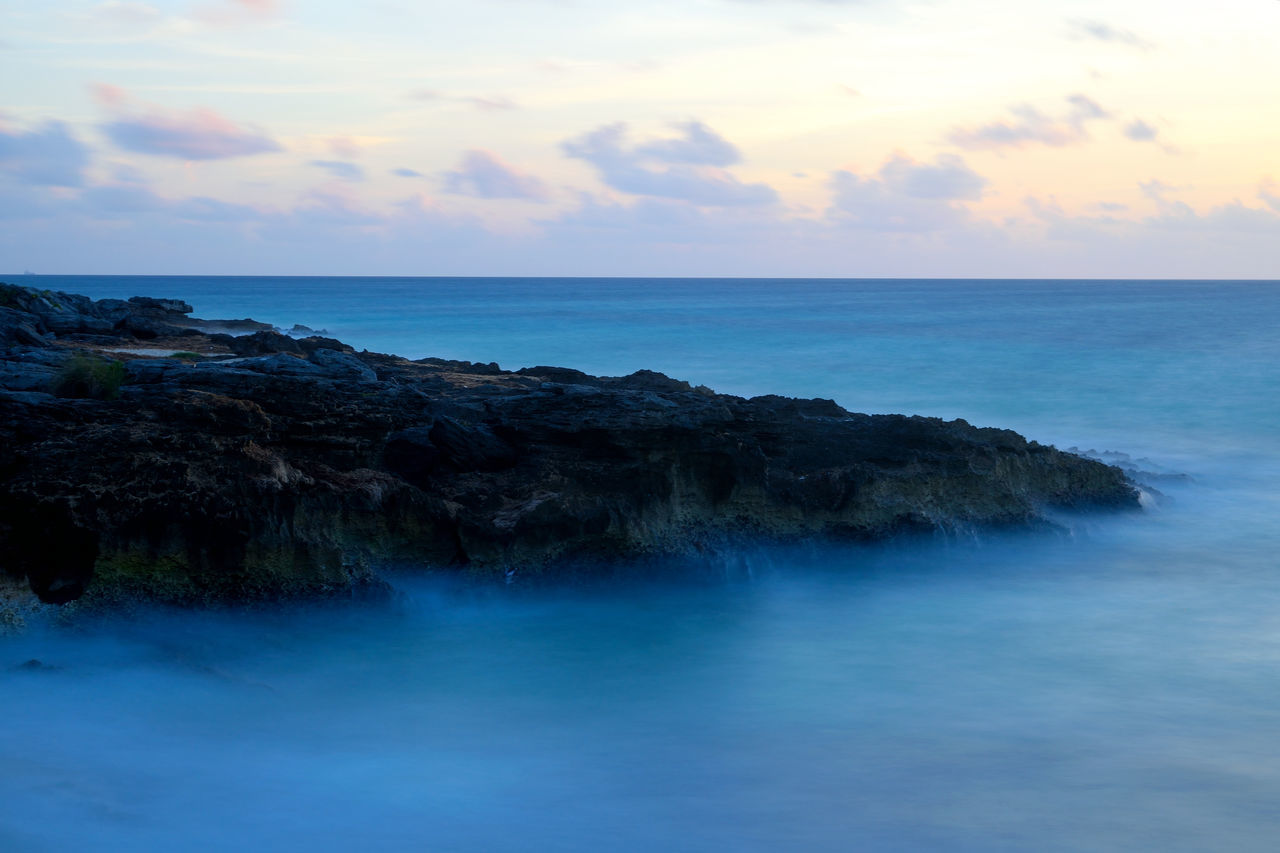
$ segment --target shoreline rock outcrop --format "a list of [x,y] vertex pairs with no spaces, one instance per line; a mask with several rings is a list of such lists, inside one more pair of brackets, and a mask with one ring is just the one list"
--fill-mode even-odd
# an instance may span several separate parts
[[342,593],[377,583],[377,565],[452,567],[478,574],[549,573],[572,563],[684,552],[720,537],[878,539],[903,531],[1034,524],[1054,507],[1138,508],[1138,492],[1119,469],[1027,440],[1015,432],[932,418],[848,413],[832,401],[722,395],[648,370],[610,379],[555,366],[503,371],[498,366],[360,352],[328,337],[292,337],[251,321],[210,322],[191,319],[191,305],[163,299],[102,300],[0,284],[0,572],[26,580],[43,601],[143,599],[187,604],[247,601]]

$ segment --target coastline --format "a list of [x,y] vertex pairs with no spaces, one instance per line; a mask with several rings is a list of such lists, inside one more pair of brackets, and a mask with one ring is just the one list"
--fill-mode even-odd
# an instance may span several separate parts
[[[504,372],[497,365],[364,353],[324,336],[291,337],[252,321],[196,321],[185,302],[151,298],[95,301],[8,285],[2,293],[6,341],[0,385],[5,398],[6,478],[0,496],[8,518],[2,547],[9,575],[27,577],[43,601],[147,599],[188,605],[346,594],[376,583],[379,563],[455,569],[500,580],[557,572],[574,563],[689,552],[725,538],[881,540],[904,532],[1044,524],[1053,507],[1138,508],[1138,493],[1120,470],[1027,440],[1013,432],[930,418],[849,413],[829,400],[729,396],[645,370],[625,377],[594,377],[570,368],[536,367]],[[163,358],[129,351],[165,351]]]

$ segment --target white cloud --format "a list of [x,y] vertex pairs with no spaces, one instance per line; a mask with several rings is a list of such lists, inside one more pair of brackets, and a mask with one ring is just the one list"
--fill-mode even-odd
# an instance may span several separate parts
[[1093,100],[1081,94],[1074,94],[1065,98],[1070,108],[1056,116],[1051,116],[1030,105],[1021,105],[1011,108],[1012,120],[998,120],[973,128],[956,128],[949,135],[947,140],[962,148],[972,150],[994,150],[1004,148],[1019,148],[1034,144],[1058,147],[1083,143],[1089,139],[1087,128],[1088,122],[1109,119],[1111,114]]
[[692,121],[677,126],[682,135],[673,139],[650,141],[633,147],[627,144],[627,126],[623,123],[610,124],[562,143],[562,149],[567,156],[588,162],[597,168],[605,184],[627,194],[680,200],[703,206],[724,207],[772,205],[778,201],[778,195],[772,187],[762,183],[743,183],[721,167],[740,160],[737,149],[705,125]]
[[955,202],[979,198],[988,181],[967,166],[961,158],[953,155],[941,155],[931,164],[921,164],[898,154],[883,165],[875,177],[861,177],[849,171],[838,171],[832,175],[829,184],[834,196],[828,215],[832,221],[861,229],[895,232],[930,232],[948,229],[965,224],[970,216],[968,209]]
[[1068,22],[1068,32],[1071,37],[1078,40],[1092,40],[1146,50],[1152,49],[1155,45],[1130,30],[1118,28],[1097,20],[1076,19]]

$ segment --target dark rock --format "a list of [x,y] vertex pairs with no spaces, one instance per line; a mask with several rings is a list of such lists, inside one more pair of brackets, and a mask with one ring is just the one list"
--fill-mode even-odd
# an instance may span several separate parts
[[751,402],[766,408],[777,415],[836,418],[847,417],[850,413],[829,399],[804,399],[788,398],[775,395],[764,395],[751,398]]
[[192,327],[207,334],[219,334],[244,335],[256,332],[276,332],[275,327],[270,324],[246,318],[231,320],[215,320],[193,319],[189,322]]
[[[590,561],[685,552],[701,543],[735,538],[886,537],[903,531],[1039,524],[1052,507],[1137,508],[1137,492],[1120,469],[1028,441],[1016,433],[929,418],[848,413],[831,401],[721,395],[648,370],[619,378],[594,377],[566,368],[538,367],[505,373],[497,365],[366,353],[318,336],[298,341],[265,328],[241,339],[218,334],[192,340],[203,347],[225,345],[240,356],[187,362],[165,358],[104,359],[92,348],[107,338],[128,346],[132,330],[191,309],[171,300],[103,301],[0,285],[0,330],[24,325],[54,340],[0,350],[0,571],[26,580],[43,600],[144,598],[191,604],[337,595],[378,588],[377,563],[466,567],[471,573],[524,576]],[[74,360],[120,364],[117,393],[53,396]],[[86,333],[100,320],[116,332]]]
[[484,423],[468,423],[449,417],[442,417],[432,425],[429,434],[432,444],[439,449],[442,464],[457,472],[486,472],[501,471],[514,465],[517,459],[517,452]]
[[312,336],[300,339],[296,341],[302,352],[309,355],[318,349],[326,349],[339,352],[354,353],[353,348],[335,339],[318,336]]
[[182,315],[187,315],[193,312],[193,307],[184,301],[140,296],[133,296],[128,301],[129,305],[137,312],[153,316]]
[[407,428],[396,432],[388,437],[384,450],[384,461],[388,470],[420,488],[429,488],[430,477],[438,471],[442,456],[440,449],[431,441],[431,426]]
[[0,348],[17,345],[43,347],[52,342],[42,333],[43,321],[37,316],[7,308],[0,307]]
[[520,375],[537,377],[552,383],[564,385],[580,385],[595,384],[600,381],[577,369],[557,367],[537,366],[515,371]]
[[277,353],[243,359],[235,363],[241,369],[277,375],[304,377],[317,377],[330,375],[323,367],[298,356],[287,353]]
[[416,360],[414,363],[437,366],[443,368],[451,368],[458,372],[464,372],[479,375],[500,375],[504,373],[496,361],[485,364],[458,360],[449,360],[432,357]]
[[131,314],[116,323],[114,327],[105,326],[103,321],[90,326],[87,321],[82,327],[82,331],[103,332],[113,328],[117,331],[126,333],[139,340],[152,340],[163,337],[178,337],[200,334],[195,330],[151,317]]
[[238,337],[228,337],[225,341],[225,345],[238,355],[245,356],[253,356],[277,353],[291,353],[302,354],[304,350],[295,339],[272,330],[268,330]]
[[0,388],[15,391],[46,391],[52,389],[73,353],[67,351],[48,348],[25,351],[12,351],[8,357],[0,360]]
[[0,539],[4,544],[4,570],[9,574],[28,578],[31,588],[43,602],[57,604],[67,603],[80,597],[93,574],[95,561],[98,554],[98,534],[75,523],[71,507],[65,502],[44,501],[36,502],[14,500],[11,496],[4,496],[0,501]]
[[331,349],[321,348],[316,348],[309,353],[309,360],[325,371],[327,375],[336,378],[367,382],[373,382],[377,380],[376,372],[368,367],[352,354]]
[[672,392],[691,391],[692,387],[688,382],[671,378],[659,372],[642,369],[619,380],[625,387],[656,391]]

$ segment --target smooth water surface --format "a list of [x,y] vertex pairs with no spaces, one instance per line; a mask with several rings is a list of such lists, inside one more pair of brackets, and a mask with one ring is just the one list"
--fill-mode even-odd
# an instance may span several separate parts
[[[520,365],[557,364],[615,376],[647,367],[727,392],[831,397],[849,409],[933,414],[1014,428],[1047,443],[1129,453],[1147,470],[1186,476],[1151,481],[1164,497],[1141,517],[1061,518],[1065,532],[857,548],[750,549],[709,559],[697,582],[551,591],[473,590],[441,578],[394,574],[395,602],[234,614],[144,613],[115,624],[40,625],[1,641],[0,850],[974,850],[1272,850],[1280,833],[1280,418],[1280,286],[1271,283],[1109,282],[84,278],[40,276],[32,283],[102,297],[140,294],[186,298],[200,315],[303,323],[368,349]],[[35,657],[46,669],[13,669]]]

